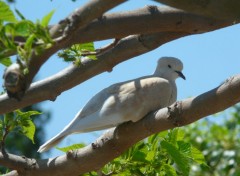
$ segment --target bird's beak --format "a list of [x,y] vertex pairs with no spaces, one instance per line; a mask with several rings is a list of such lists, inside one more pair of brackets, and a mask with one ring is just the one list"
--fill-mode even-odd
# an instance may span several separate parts
[[180,77],[184,79],[185,81],[186,79],[183,73],[179,71],[175,71],[179,76]]

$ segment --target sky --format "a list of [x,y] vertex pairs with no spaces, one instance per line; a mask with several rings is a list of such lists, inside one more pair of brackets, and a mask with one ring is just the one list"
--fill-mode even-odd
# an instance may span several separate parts
[[[216,87],[229,77],[238,74],[240,69],[240,34],[239,36],[240,25],[237,25],[229,27],[203,34],[194,35],[178,39],[169,43],[165,44],[157,49],[127,61],[118,65],[109,73],[103,73],[61,94],[54,102],[49,101],[45,101],[39,104],[45,110],[51,112],[52,116],[51,121],[45,125],[46,134],[45,139],[46,141],[58,133],[73,119],[75,115],[85,104],[89,99],[102,89],[120,81],[124,81],[147,75],[152,74],[155,69],[157,61],[161,56],[172,56],[181,59],[184,65],[183,73],[187,77],[186,81],[179,79],[177,80],[178,94],[178,100],[180,100],[201,94]],[[54,15],[50,23],[53,24],[64,18],[74,10],[87,2],[86,0],[78,0],[76,3],[69,0],[41,0],[41,2],[37,0],[25,0],[23,1],[17,1],[11,8],[16,8],[28,19],[35,21],[41,18],[55,8]],[[53,56],[43,65],[35,80],[40,80],[45,78],[58,72],[72,63],[65,63],[56,56]],[[88,143],[95,142],[93,141],[103,133],[101,132],[91,132],[93,133],[79,134],[69,136],[61,143],[57,146],[61,147],[81,142]],[[113,12],[131,10],[143,7],[147,5],[161,5],[149,0],[130,0],[110,11]],[[51,151],[45,154],[44,157],[53,157],[64,154],[56,149],[51,149]],[[95,49],[103,46],[111,41],[108,40],[95,43]],[[0,64],[0,73],[3,73],[4,67]],[[0,80],[0,85],[4,81]],[[217,121],[217,117],[212,117]],[[146,20],[146,25],[148,25]]]

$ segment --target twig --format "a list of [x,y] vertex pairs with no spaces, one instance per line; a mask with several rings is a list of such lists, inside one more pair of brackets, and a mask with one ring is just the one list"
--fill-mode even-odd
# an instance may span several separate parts
[[101,48],[97,49],[94,51],[85,51],[80,55],[84,56],[97,55],[98,55],[102,54],[108,50],[109,50],[116,46],[117,44],[120,40],[121,39],[114,39],[114,41],[108,45],[105,46]]

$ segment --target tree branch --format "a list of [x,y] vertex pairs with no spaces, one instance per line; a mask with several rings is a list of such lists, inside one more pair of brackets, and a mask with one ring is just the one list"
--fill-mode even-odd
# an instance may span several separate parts
[[[239,102],[240,100],[240,75],[237,75],[226,80],[223,84],[216,88],[200,95],[196,97],[176,102],[170,106],[151,113],[141,120],[135,123],[130,122],[122,124],[115,128],[111,129],[104,134],[92,144],[78,150],[70,151],[64,155],[55,158],[43,160],[39,160],[25,159],[25,164],[20,156],[15,156],[11,154],[5,155],[0,155],[0,163],[12,168],[18,169],[22,170],[16,175],[36,175],[34,176],[43,175],[47,176],[50,175],[78,175],[90,171],[99,169],[108,162],[118,156],[134,144],[139,141],[152,134],[162,131],[180,126],[183,126],[196,121],[208,115],[210,115],[223,110]],[[22,163],[19,167],[18,162]],[[21,168],[23,165],[25,169]]]
[[183,0],[179,1],[175,0],[154,0],[160,2],[179,9],[182,9],[191,13],[205,16],[212,17],[218,19],[232,20],[233,21],[240,20],[240,10],[239,12],[240,6],[240,1],[238,0],[198,0],[200,1],[192,0]]
[[[147,52],[158,47],[163,44],[175,39],[188,35],[201,33],[210,31],[227,26],[231,25],[231,22],[225,21],[214,20],[197,16],[169,8],[164,9],[160,8],[158,9],[159,13],[149,13],[149,8],[144,8],[137,11],[120,15],[120,18],[112,14],[112,15],[107,16],[105,21],[98,20],[92,23],[82,30],[80,30],[78,36],[75,36],[79,43],[94,39],[93,36],[99,39],[107,38],[110,32],[113,37],[114,35],[113,29],[121,29],[117,35],[121,33],[121,37],[128,34],[123,31],[133,32],[133,29],[138,32],[143,31],[139,30],[141,27],[146,29],[145,24],[141,21],[148,19],[149,24],[153,25],[146,25],[153,30],[146,32],[161,31],[171,31],[138,36],[138,35],[127,37],[118,42],[116,46],[98,56],[98,61],[89,61],[79,67],[72,65],[57,74],[46,79],[33,84],[21,101],[19,102],[13,99],[9,99],[5,94],[0,96],[0,114],[8,112],[32,104],[46,100],[54,100],[60,93],[69,89],[79,84],[92,77],[105,71],[110,71],[115,65],[133,57]],[[121,25],[128,25],[134,21],[135,19],[134,27],[129,30],[125,30]],[[132,20],[124,20],[126,17]],[[130,51],[129,48],[135,48]],[[54,54],[49,52],[48,55]],[[95,30],[96,34],[92,34]],[[114,55],[115,59],[111,59]],[[166,21],[166,26],[163,25]],[[102,30],[102,33],[97,32]],[[128,21],[125,24],[124,21]],[[178,32],[174,32],[175,29]],[[72,41],[76,43],[77,41]]]
[[[17,99],[21,99],[31,83],[33,79],[39,70],[42,65],[47,61],[49,57],[62,48],[66,47],[67,42],[69,47],[69,41],[73,40],[72,39],[72,35],[79,29],[83,28],[86,24],[90,23],[94,19],[100,17],[103,13],[121,3],[126,0],[114,0],[116,1],[108,0],[91,0],[90,2],[81,8],[80,8],[74,12],[65,19],[60,21],[58,24],[51,28],[50,33],[53,38],[60,30],[62,33],[61,39],[54,43],[54,44],[51,48],[47,49],[41,54],[37,54],[33,51],[31,57],[26,65],[28,69],[28,74],[25,75],[23,80],[24,84],[17,82],[9,87],[5,87],[9,96]],[[21,72],[20,68],[17,72]]]
[[87,4],[73,12],[73,13],[66,18],[62,20],[56,25],[55,25],[51,28],[50,29],[50,33],[53,38],[57,36],[61,35],[61,38],[67,37],[67,41],[72,39],[71,34],[75,32],[78,29],[80,29],[96,18],[100,17],[107,11],[122,3],[127,0],[113,0],[115,1],[109,0],[91,0],[91,1],[87,3]]
[[[180,37],[186,35],[185,33],[170,33],[161,33],[146,35],[136,35],[127,37],[119,41],[114,48],[112,48],[97,56],[98,60],[94,61],[95,60],[86,59],[82,60],[82,63],[79,67],[73,64],[56,74],[43,80],[33,83],[21,101],[9,98],[6,94],[0,95],[0,114],[13,111],[14,110],[20,108],[39,102],[46,100],[50,100],[54,101],[58,95],[62,92],[67,90],[89,79],[94,76],[106,71],[111,71],[114,66],[124,61],[133,57],[147,52],[154,49],[162,44]],[[128,48],[135,48],[131,50]],[[111,57],[114,56],[114,59]]]
[[[94,41],[103,40],[111,38],[122,38],[134,34],[147,34],[161,32],[182,32],[194,34],[199,33],[207,32],[208,29],[211,30],[217,29],[228,26],[233,25],[233,22],[228,20],[218,20],[210,18],[200,16],[169,7],[146,6],[146,7],[139,9],[127,12],[108,14],[102,16],[102,18],[95,20],[84,28],[79,30],[74,34],[73,41],[75,43],[81,43]],[[147,20],[147,24],[142,22]]]

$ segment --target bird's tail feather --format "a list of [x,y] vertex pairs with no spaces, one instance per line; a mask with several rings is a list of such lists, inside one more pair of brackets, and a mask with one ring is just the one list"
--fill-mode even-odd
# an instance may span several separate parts
[[40,153],[44,152],[55,146],[61,141],[65,138],[65,135],[58,135],[49,140],[45,143],[43,145],[42,144],[38,150],[39,154]]

